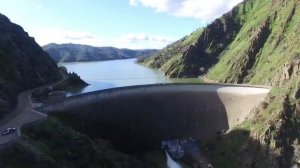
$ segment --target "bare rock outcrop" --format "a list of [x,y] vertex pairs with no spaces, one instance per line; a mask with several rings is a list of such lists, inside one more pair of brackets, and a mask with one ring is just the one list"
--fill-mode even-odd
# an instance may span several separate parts
[[187,50],[183,52],[183,56],[181,61],[181,65],[184,65],[183,68],[176,71],[172,70],[176,68],[170,69],[165,73],[169,76],[174,77],[185,77],[187,76],[192,77],[196,77],[205,74],[210,67],[217,63],[221,52],[231,43],[236,36],[242,25],[235,16],[238,15],[238,8],[236,7],[230,12],[224,15],[220,19],[216,19],[213,23],[207,26],[197,41],[195,45],[189,46]]
[[[292,78],[299,78],[300,74],[300,59],[296,59],[289,63],[285,63],[279,70],[277,74],[273,79],[272,82],[272,86],[283,86],[286,82]],[[298,91],[295,96],[298,97],[299,97],[299,91]]]
[[251,42],[250,46],[245,56],[245,60],[242,66],[241,72],[239,76],[238,75],[237,83],[243,83],[244,79],[249,73],[249,72],[252,68],[256,60],[256,56],[263,47],[269,36],[271,31],[270,32],[269,26],[270,22],[270,18],[267,18],[258,28],[255,32],[251,33],[253,34],[253,38]]

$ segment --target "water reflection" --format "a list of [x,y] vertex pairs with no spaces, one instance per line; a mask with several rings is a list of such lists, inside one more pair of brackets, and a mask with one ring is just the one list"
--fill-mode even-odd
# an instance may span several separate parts
[[67,96],[77,95],[78,94],[90,92],[98,90],[100,90],[113,88],[117,87],[112,83],[100,82],[95,82],[91,81],[90,83],[89,81],[89,85],[84,87],[79,90],[78,89],[76,90],[71,90],[67,92]]
[[202,81],[198,78],[180,79],[173,79],[165,78],[164,73],[158,70],[151,69],[142,65],[135,63],[136,59],[128,59],[124,60],[119,60],[96,62],[92,62],[68,63],[61,63],[58,65],[62,65],[67,68],[69,72],[75,72],[85,81],[90,84],[90,85],[79,91],[73,91],[68,93],[68,95],[72,95],[76,94],[89,92],[117,87],[129,86],[136,85],[155,84],[160,83],[199,83]]

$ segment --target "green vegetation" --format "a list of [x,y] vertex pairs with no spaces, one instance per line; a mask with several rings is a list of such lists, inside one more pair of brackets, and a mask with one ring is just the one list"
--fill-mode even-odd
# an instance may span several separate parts
[[22,129],[23,134],[21,139],[16,145],[0,154],[0,163],[7,168],[54,168],[52,167],[61,168],[94,168],[98,167],[105,168],[111,168],[118,167],[127,168],[138,167],[140,168],[147,167],[146,163],[141,162],[136,158],[113,150],[112,146],[109,142],[99,139],[92,140],[87,136],[76,131],[65,125],[57,119],[53,118],[49,118],[46,122],[39,124],[32,125]]
[[[298,6],[298,1],[283,2],[266,0],[261,1],[251,0],[240,4],[227,14],[213,22],[204,29],[200,29],[188,36],[170,45],[151,57],[138,60],[142,63],[153,68],[159,68],[165,72],[167,76],[174,77],[193,77],[201,75],[205,75],[211,80],[223,82],[236,83],[269,84],[276,72],[277,68],[294,58],[299,58],[299,36],[298,36],[300,24],[298,17],[299,13]],[[228,29],[220,35],[213,30],[219,26],[221,33],[224,29]],[[219,36],[230,36],[232,33],[232,39],[226,40]]]
[[87,86],[88,84],[81,79],[80,76],[73,72],[72,73],[68,73],[68,79],[65,81],[61,83],[54,88],[54,90],[60,90],[71,91],[77,89],[81,89],[83,87]]
[[32,95],[33,100],[39,102],[43,102],[47,101],[48,97],[48,95],[50,92],[61,91],[71,92],[73,91],[80,90],[88,85],[88,84],[81,79],[80,76],[73,72],[72,73],[68,73],[66,68],[64,67],[59,67],[61,73],[65,74],[66,77],[67,75],[67,79],[63,81],[54,87],[52,88],[47,88],[39,89],[33,92]]
[[[243,123],[225,135],[221,141],[211,142],[216,146],[214,152],[208,152],[216,167],[291,167],[297,165],[300,155],[298,150],[300,139],[299,133],[300,127],[300,50],[300,22],[298,16],[300,16],[300,2],[296,0],[249,0],[240,4],[227,14],[216,20],[205,28],[200,36],[196,39],[196,43],[185,43],[180,40],[169,46],[176,46],[171,50],[164,49],[159,53],[141,61],[146,65],[152,67],[159,68],[164,71],[166,75],[173,77],[186,77],[203,76],[208,80],[229,83],[245,83],[259,85],[272,86],[271,92],[266,99]],[[224,29],[228,29],[222,34],[213,31],[217,29],[220,33]],[[188,50],[178,50],[179,46]],[[247,136],[243,136],[243,132],[247,132]],[[188,39],[193,39],[191,35]]]
[[154,54],[150,57],[142,57],[138,58],[138,62],[146,65],[153,68],[160,68],[164,71],[167,71],[171,67],[178,68],[178,65],[180,65],[180,61],[182,58],[184,52],[187,51],[189,46],[194,45],[198,42],[197,41],[202,33],[204,29],[198,29],[192,33],[188,36],[185,37],[166,47],[160,51]]
[[223,135],[216,140],[203,145],[201,148],[206,149],[206,155],[211,156],[214,167],[227,168],[238,168],[240,167],[238,163],[240,162],[244,162],[246,160],[237,160],[236,157],[244,150],[248,150],[246,149],[241,148],[246,142],[250,140],[249,134],[249,130],[238,129],[231,132]]
[[[247,0],[237,6],[230,12],[217,19],[205,28],[197,30],[190,35],[183,38],[149,57],[141,57],[137,61],[153,68],[158,68],[164,71],[167,76],[174,77],[194,77],[203,76],[209,80],[228,83],[242,83],[271,86],[271,92],[265,100],[251,114],[245,121],[217,139],[202,145],[215,167],[233,168],[254,167],[291,167],[299,165],[300,151],[300,138],[299,134],[300,126],[300,30],[300,0]],[[112,150],[109,144],[102,140],[92,140],[88,137],[68,127],[64,126],[57,119],[51,119],[41,125],[24,129],[25,134],[17,146],[6,151],[0,158],[1,162],[8,167],[46,167],[50,165],[54,167],[74,167],[78,166],[93,167],[99,166],[106,167],[120,167],[141,166],[141,162],[134,158]],[[1,66],[0,91],[4,93],[9,83],[3,84],[6,80],[15,82],[22,78],[17,75],[5,75],[9,74],[17,74],[18,70],[14,59],[5,56],[0,65],[10,65],[6,68]],[[36,78],[26,78],[25,81],[34,81],[45,78],[46,71],[38,68],[28,76]],[[10,43],[0,38],[0,44],[5,48],[0,50],[1,55],[14,55],[13,50],[7,51]],[[62,58],[57,56],[58,60],[70,61],[75,59],[73,54],[68,54]],[[8,101],[12,96],[6,92],[0,99]],[[77,118],[70,118],[68,122],[75,123]],[[79,60],[85,60],[86,56],[82,56]],[[32,65],[37,65],[37,61],[33,61]],[[63,118],[68,118],[68,116],[59,116]],[[74,79],[79,79],[74,74]]]
[[205,28],[197,30],[190,35],[168,46],[159,52],[148,58],[138,60],[142,63],[153,68],[159,68],[164,71],[167,76],[174,77],[197,77],[200,75],[206,74],[211,67],[218,62],[219,58],[222,54],[222,52],[227,51],[228,47],[237,35],[237,33],[241,28],[246,21],[250,9],[249,5],[240,4],[236,7],[230,12],[226,14],[222,17],[216,20]]
[[60,76],[57,67],[55,63],[41,48],[21,27],[13,23],[4,15],[0,14],[0,83],[0,119],[8,115],[13,109],[17,103],[17,96],[21,91],[39,86],[54,81],[59,80]]
[[95,47],[86,45],[74,44],[52,44],[54,43],[43,46],[43,49],[57,62],[78,62],[97,61],[112,60],[119,59],[138,58],[136,57],[148,56],[156,52],[158,50],[152,49],[138,50],[124,49],[120,49],[112,47]]
[[197,41],[202,33],[204,29],[202,28],[199,29],[193,32],[189,35],[183,38],[181,45],[185,46],[190,45],[195,45]]
[[[284,8],[280,6],[281,3],[276,4],[271,4],[271,1],[264,1],[264,3],[255,1],[253,1],[260,4],[253,4],[260,7],[254,8],[252,12],[248,14],[250,16],[239,33],[226,52],[223,52],[221,59],[211,70],[208,75],[208,78],[219,81],[226,82],[249,82],[253,84],[269,84],[276,73],[279,67],[291,60],[296,56],[299,51],[296,46],[299,45],[299,37],[294,36],[292,32],[297,33],[300,21],[299,23],[296,16],[300,13],[297,9],[295,12],[295,7],[297,2],[293,1],[285,2],[286,6]],[[249,50],[253,49],[255,40],[260,37],[258,32],[261,30],[262,25],[267,19],[269,23],[268,28],[271,33],[269,35],[265,43],[259,46],[259,52],[253,55],[254,58],[249,58]],[[249,61],[252,67],[244,67]],[[241,76],[242,71],[246,73],[246,76]],[[269,10],[271,5],[274,10]],[[242,78],[243,81],[239,81],[238,78]],[[294,24],[298,22],[298,25]]]

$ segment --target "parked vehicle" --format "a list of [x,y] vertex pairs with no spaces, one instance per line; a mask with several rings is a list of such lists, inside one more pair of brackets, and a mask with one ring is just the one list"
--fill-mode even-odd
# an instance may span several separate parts
[[16,128],[8,128],[2,132],[2,134],[3,136],[16,132]]

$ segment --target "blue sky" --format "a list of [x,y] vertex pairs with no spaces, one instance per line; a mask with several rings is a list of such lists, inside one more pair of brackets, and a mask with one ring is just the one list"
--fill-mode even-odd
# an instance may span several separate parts
[[1,4],[0,8],[0,12],[8,17],[14,22],[22,26],[28,32],[31,37],[32,35],[41,46],[50,43],[75,43],[86,44],[96,46],[112,46],[122,48],[131,48],[135,49],[148,48],[161,48],[172,42],[177,40],[197,29],[204,26],[217,17],[228,11],[242,0],[140,0],[0,0]]

